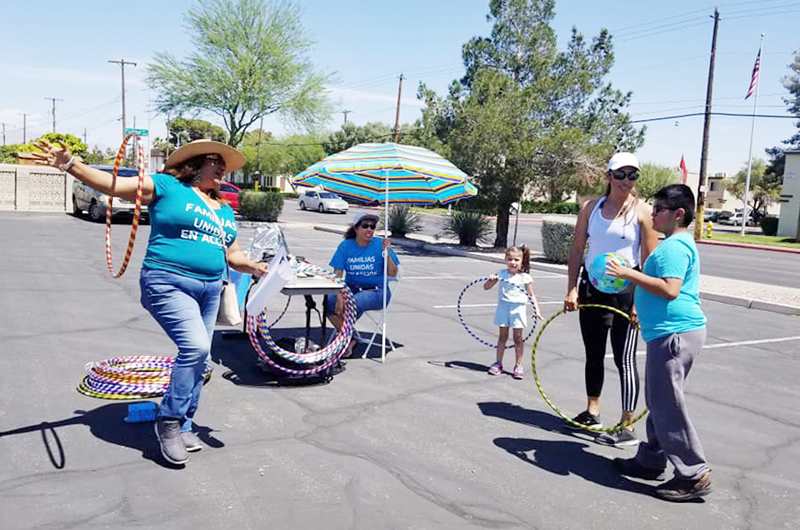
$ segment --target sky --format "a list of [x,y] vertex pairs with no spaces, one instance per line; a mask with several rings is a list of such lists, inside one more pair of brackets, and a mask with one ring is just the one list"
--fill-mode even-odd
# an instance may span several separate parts
[[[125,66],[127,126],[149,130],[151,137],[165,137],[166,116],[153,113],[150,102],[156,95],[145,85],[146,66],[157,52],[167,52],[180,59],[193,49],[184,14],[195,3],[188,0],[141,0],[131,3],[90,0],[59,1],[39,0],[34,7],[28,2],[4,2],[1,39],[7,52],[0,61],[0,115],[5,143],[21,143],[53,130],[53,103],[57,130],[85,138],[90,146],[117,149],[122,139],[121,68],[110,60],[137,63]],[[462,45],[475,36],[489,36],[488,0],[300,0],[303,27],[314,42],[308,57],[319,70],[333,75],[328,94],[337,109],[327,127],[333,131],[346,120],[358,124],[379,121],[394,125],[399,75],[404,74],[400,122],[414,123],[424,105],[415,98],[420,81],[444,96],[449,83],[463,75]],[[617,89],[633,92],[629,113],[634,121],[704,112],[715,5],[690,0],[623,2],[616,0],[556,0],[554,26],[562,50],[574,25],[588,40],[605,27],[613,36],[615,63],[608,78]],[[796,24],[800,19],[800,0],[721,1],[712,111],[749,115],[745,117],[712,116],[707,173],[736,173],[748,163],[754,97],[745,100],[762,32],[764,36],[758,103],[758,114],[788,116],[783,98],[789,96],[781,81],[800,46]],[[703,130],[703,115],[648,122],[645,143],[637,152],[640,161],[676,167],[684,155],[689,172],[699,172]],[[795,119],[757,118],[752,156],[765,158],[764,149],[779,145],[797,131]],[[266,119],[264,128],[280,138],[294,132],[272,117]],[[221,126],[221,120],[210,113],[199,116]]]

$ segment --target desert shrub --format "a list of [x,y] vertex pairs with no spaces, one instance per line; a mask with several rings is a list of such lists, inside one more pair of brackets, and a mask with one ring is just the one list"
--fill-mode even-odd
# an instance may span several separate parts
[[523,201],[522,206],[522,213],[542,213],[565,214],[572,214],[577,215],[581,206],[577,203],[571,202],[554,202],[532,201]]
[[388,228],[393,236],[403,237],[407,234],[417,232],[421,230],[423,225],[421,215],[413,210],[411,206],[403,205],[392,205],[389,210]]
[[246,190],[239,193],[239,199],[240,213],[244,219],[271,222],[276,222],[282,210],[284,200],[280,193],[268,192],[258,192]]
[[547,259],[556,263],[567,263],[571,246],[572,245],[576,219],[564,218],[544,218],[542,225],[542,241],[544,254]]
[[477,246],[478,243],[487,242],[491,236],[493,231],[491,221],[480,212],[471,210],[454,210],[451,215],[446,216],[441,226],[441,230],[443,234],[457,238],[460,245],[469,246]]

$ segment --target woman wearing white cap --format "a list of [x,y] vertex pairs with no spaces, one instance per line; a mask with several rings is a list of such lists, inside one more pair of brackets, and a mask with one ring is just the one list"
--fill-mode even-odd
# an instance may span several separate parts
[[[639,393],[639,379],[635,356],[638,338],[637,319],[633,304],[633,288],[614,294],[607,294],[596,289],[588,279],[587,264],[591,264],[596,257],[606,253],[616,253],[625,256],[633,267],[639,267],[657,245],[658,237],[652,225],[651,207],[645,202],[638,199],[635,188],[639,170],[638,160],[632,153],[616,153],[608,162],[606,193],[600,198],[588,201],[581,207],[574,233],[574,238],[568,261],[568,289],[564,304],[566,311],[575,311],[578,304],[598,304],[613,307],[631,315],[630,321],[610,311],[594,308],[581,309],[579,317],[582,337],[586,353],[585,380],[588,408],[573,420],[589,427],[600,428],[600,397],[604,379],[604,360],[608,335],[610,330],[612,348],[622,387],[622,413],[620,424],[632,420]],[[597,438],[597,442],[618,446],[633,446],[639,443],[632,426],[613,433],[604,433]]]
[[[352,225],[346,232],[329,263],[337,276],[344,277],[346,283],[354,295],[358,319],[365,311],[383,308],[384,286],[384,265],[383,250],[387,249],[389,257],[386,268],[388,276],[395,277],[398,271],[399,260],[392,249],[389,238],[375,238],[374,234],[379,218],[376,214],[366,211],[360,211],[355,214]],[[336,297],[328,297],[327,312],[331,321],[337,330],[341,330],[344,320],[344,300],[341,294]],[[355,343],[351,342],[344,356],[349,358]],[[386,291],[387,305],[391,297],[391,291]]]
[[[188,452],[199,451],[202,446],[191,425],[198,405],[218,310],[223,279],[228,266],[242,272],[260,275],[267,271],[267,264],[253,262],[241,250],[236,240],[237,228],[232,209],[219,197],[219,187],[224,175],[244,166],[245,157],[231,146],[208,140],[196,140],[177,149],[167,160],[164,172],[144,177],[142,205],[147,205],[151,230],[140,278],[141,302],[179,348],[172,370],[170,383],[160,406],[156,423],[156,432],[164,459],[176,465],[188,461]],[[138,179],[118,179],[112,190],[112,175],[89,166],[72,156],[64,144],[54,145],[42,140],[36,146],[43,152],[32,155],[41,163],[60,168],[79,180],[104,193],[129,200],[135,200]]]

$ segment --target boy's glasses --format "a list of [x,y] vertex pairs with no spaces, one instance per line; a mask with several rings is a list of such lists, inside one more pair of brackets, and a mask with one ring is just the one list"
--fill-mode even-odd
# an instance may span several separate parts
[[653,209],[654,214],[658,214],[663,211],[672,211],[676,209],[677,208],[670,208],[666,206],[658,204],[654,204]]
[[627,173],[622,170],[615,170],[611,172],[614,179],[618,180],[622,180],[626,178],[631,181],[635,181],[639,178],[638,171]]
[[359,226],[361,228],[369,230],[373,230],[376,228],[376,224],[374,223],[360,223]]

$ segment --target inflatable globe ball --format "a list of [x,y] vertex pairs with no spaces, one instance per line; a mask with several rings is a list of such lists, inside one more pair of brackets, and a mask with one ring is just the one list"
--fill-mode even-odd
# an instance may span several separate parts
[[589,278],[593,286],[600,291],[609,294],[613,294],[618,293],[626,289],[630,285],[630,280],[609,276],[606,270],[607,266],[611,261],[615,261],[625,267],[630,267],[629,261],[622,255],[615,253],[606,253],[598,256],[591,264],[588,271]]

